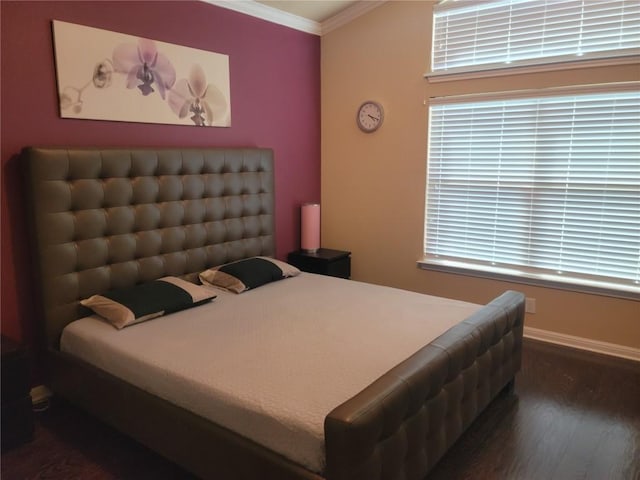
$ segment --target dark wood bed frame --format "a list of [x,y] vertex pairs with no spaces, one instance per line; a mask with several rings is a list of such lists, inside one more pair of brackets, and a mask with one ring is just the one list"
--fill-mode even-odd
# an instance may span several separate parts
[[170,274],[192,279],[205,268],[252,255],[275,255],[273,153],[270,149],[250,148],[103,149],[59,148],[25,148],[22,153],[27,179],[34,240],[35,278],[38,287],[46,383],[55,392],[204,479],[308,479],[347,480],[422,479],[487,405],[503,390],[510,388],[520,367],[524,312],[524,295],[509,290],[394,368],[358,394],[329,413],[325,420],[326,469],[320,476],[243,437],[58,350],[61,332],[68,323],[87,314],[78,300],[112,288],[132,285]]

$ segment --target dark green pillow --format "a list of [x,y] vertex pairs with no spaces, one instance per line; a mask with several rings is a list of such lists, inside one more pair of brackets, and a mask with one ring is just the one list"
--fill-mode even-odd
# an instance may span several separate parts
[[79,302],[107,320],[115,327],[119,329],[170,313],[197,306],[210,301],[215,298],[215,294],[205,288],[180,279],[175,277],[165,277],[158,280],[132,287],[112,290],[101,295],[95,295]]
[[251,258],[240,260],[206,270],[199,275],[200,279],[203,284],[207,284],[237,293],[241,293],[247,290],[254,289],[260,286],[289,277],[298,275],[301,272],[297,268],[284,262],[268,257],[251,257]]

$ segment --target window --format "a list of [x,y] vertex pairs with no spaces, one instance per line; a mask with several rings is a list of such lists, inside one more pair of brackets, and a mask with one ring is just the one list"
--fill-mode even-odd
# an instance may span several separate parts
[[492,0],[483,2],[446,1],[435,7],[432,59],[432,74],[464,72],[546,63],[618,57],[640,54],[640,0]]
[[430,107],[427,195],[425,215],[425,265],[438,268],[461,267],[471,272],[480,271],[511,275],[532,281],[547,281],[579,285],[588,290],[608,290],[616,294],[636,296],[640,293],[640,93],[636,84],[624,85],[617,91],[612,87],[568,94],[566,90],[547,96],[518,96],[506,99],[434,99]]

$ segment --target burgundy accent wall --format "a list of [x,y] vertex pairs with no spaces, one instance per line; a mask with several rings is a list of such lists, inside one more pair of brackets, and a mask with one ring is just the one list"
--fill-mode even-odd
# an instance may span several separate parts
[[[65,146],[255,146],[273,148],[275,157],[277,257],[282,258],[291,250],[299,247],[299,210],[302,203],[320,200],[320,41],[318,37],[198,1],[71,1],[15,2],[2,0],[1,5],[1,157],[2,164],[1,227],[1,329],[3,334],[33,346],[36,342],[35,314],[31,298],[30,259],[23,201],[21,170],[17,156],[22,147],[29,145]],[[229,55],[231,90],[232,124],[231,128],[213,128],[67,119],[59,117],[51,25],[53,19],[164,41]]]

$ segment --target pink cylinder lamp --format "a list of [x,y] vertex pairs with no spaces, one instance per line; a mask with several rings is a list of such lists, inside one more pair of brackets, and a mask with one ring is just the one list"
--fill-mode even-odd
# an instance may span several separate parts
[[301,249],[308,253],[316,253],[320,247],[320,205],[316,203],[308,203],[301,206]]

